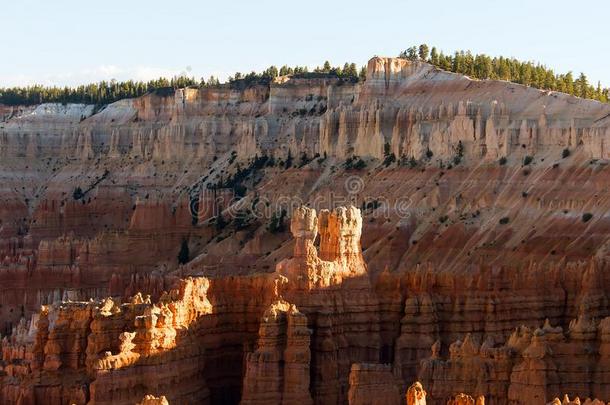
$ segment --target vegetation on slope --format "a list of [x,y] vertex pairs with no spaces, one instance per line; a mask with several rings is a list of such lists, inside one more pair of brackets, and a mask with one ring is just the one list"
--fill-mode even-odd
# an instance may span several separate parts
[[279,70],[276,66],[272,66],[261,73],[254,72],[244,75],[238,72],[233,76],[229,77],[228,81],[233,88],[242,88],[257,84],[267,84],[279,76],[291,76],[295,78],[313,79],[318,78],[336,78],[355,83],[359,81],[364,81],[366,74],[366,68],[362,67],[359,71],[355,63],[346,63],[342,66],[332,67],[329,61],[325,61],[322,67],[316,67],[311,73],[307,66],[297,66],[293,68],[286,65],[282,66]]
[[[501,79],[542,89],[556,91],[604,102],[608,102],[610,98],[610,89],[601,87],[599,81],[596,87],[590,85],[586,76],[583,72],[575,79],[572,72],[557,74],[552,70],[538,63],[520,61],[514,58],[492,57],[482,54],[473,54],[469,51],[459,51],[450,56],[438,51],[436,47],[429,48],[425,43],[418,47],[414,46],[400,53],[399,57],[414,60],[423,60],[445,70],[462,74],[479,79]],[[104,105],[126,98],[134,98],[152,92],[163,95],[172,93],[175,88],[217,86],[222,83],[212,75],[206,82],[202,77],[199,81],[185,76],[170,78],[161,78],[147,82],[130,80],[125,82],[107,81],[73,87],[62,87],[37,85],[22,87],[0,88],[0,104],[9,105],[33,105],[48,102]],[[358,69],[355,63],[346,63],[342,66],[333,67],[327,60],[321,67],[317,67],[311,72],[304,66],[289,67],[285,65],[280,68],[272,66],[260,73],[254,72],[243,74],[239,72],[228,78],[228,85],[235,89],[242,89],[255,85],[268,85],[275,77],[288,75],[298,78],[338,78],[342,82],[353,82],[364,81],[366,76],[366,67]]]
[[38,85],[23,87],[0,88],[0,104],[11,105],[32,105],[49,102],[64,103],[78,103],[102,105],[111,103],[121,99],[138,97],[153,91],[172,90],[187,87],[200,85],[192,78],[183,76],[170,79],[162,78],[146,82],[129,80],[124,82],[107,81],[74,87],[49,87]]
[[599,81],[595,87],[590,84],[586,76],[583,72],[575,79],[572,73],[559,74],[539,63],[527,62],[520,61],[514,58],[498,57],[493,57],[483,54],[473,54],[469,51],[457,51],[452,55],[445,55],[441,50],[440,54],[436,47],[429,48],[425,43],[418,47],[413,46],[400,53],[399,57],[414,60],[423,60],[444,70],[462,74],[479,79],[492,79],[509,81],[541,89],[561,92],[584,98],[594,99],[603,102],[608,102],[610,98],[610,89],[602,87]]
[[[152,92],[162,95],[173,94],[174,89],[189,87],[219,86],[221,82],[212,75],[206,82],[202,77],[200,81],[184,76],[180,76],[169,79],[161,78],[147,82],[130,80],[125,82],[107,81],[74,87],[49,87],[38,85],[22,87],[0,88],[0,104],[12,106],[17,105],[32,105],[49,102],[62,103],[78,103],[104,105],[126,98],[134,98]],[[309,72],[307,67],[293,67],[283,66],[279,69],[273,65],[261,73],[252,72],[244,75],[238,72],[233,76],[229,77],[228,82],[231,88],[242,89],[258,84],[267,85],[276,77],[286,75],[302,78],[337,78],[353,82],[364,79],[366,72],[364,67],[359,71],[354,63],[347,63],[342,67],[332,67],[328,61],[321,67],[315,68],[313,72]]]

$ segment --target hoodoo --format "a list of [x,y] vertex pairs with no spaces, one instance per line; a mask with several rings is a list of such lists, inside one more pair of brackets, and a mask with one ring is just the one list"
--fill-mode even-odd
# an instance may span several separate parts
[[610,148],[610,104],[499,80],[479,80],[444,70],[418,59],[373,57],[360,81],[327,74],[288,74],[268,81],[159,90],[106,105],[48,103],[0,107],[0,403],[9,405],[118,404],[443,404],[544,404],[565,396],[563,403],[599,403],[610,400]]

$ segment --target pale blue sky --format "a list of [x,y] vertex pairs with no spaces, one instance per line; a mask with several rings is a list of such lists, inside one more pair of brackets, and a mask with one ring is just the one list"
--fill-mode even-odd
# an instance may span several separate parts
[[605,86],[610,86],[610,3],[606,0],[555,1],[495,0],[342,1],[238,0],[213,1],[101,0],[2,0],[0,7],[0,86],[36,83],[65,85],[107,79],[146,79],[188,71],[197,77],[213,74],[223,78],[237,71],[261,70],[270,65],[320,65],[327,59],[336,65],[348,61],[363,64],[374,55],[394,56],[410,45],[425,42],[447,52],[463,49],[494,55],[514,56],[520,59],[540,61],[560,72],[568,71],[585,72],[593,83],[600,79]]

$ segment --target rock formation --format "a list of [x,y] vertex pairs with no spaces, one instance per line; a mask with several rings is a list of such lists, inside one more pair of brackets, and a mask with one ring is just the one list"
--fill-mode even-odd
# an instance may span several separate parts
[[382,405],[395,405],[404,404],[403,396],[392,372],[390,365],[376,364],[368,364],[353,364],[351,368],[349,379],[350,387],[348,397],[349,405],[377,404]]
[[146,395],[142,401],[137,404],[138,405],[169,405],[169,403],[165,397],[166,396],[156,397],[152,395]]
[[[408,60],[374,57],[364,82],[348,83],[332,77],[305,78],[285,77],[271,83],[243,88],[224,86],[177,90],[171,95],[150,94],[104,106],[49,104],[0,108],[0,328],[1,339],[0,404],[127,403],[166,401],[170,403],[360,403],[404,401],[409,392],[424,395],[422,385],[409,390],[415,380],[422,381],[428,404],[445,404],[460,394],[495,404],[546,403],[564,396],[610,400],[610,287],[609,184],[610,105],[500,81],[472,79]],[[184,245],[187,260],[177,260]]]
[[426,397],[427,393],[423,388],[421,382],[414,382],[408,389],[406,395],[406,401],[407,405],[426,405]]
[[565,395],[562,400],[556,398],[552,401],[546,405],[573,405],[577,404],[588,405],[605,405],[606,403],[597,399],[592,399],[588,398],[583,401],[580,400],[580,398],[576,397],[572,400],[570,400],[569,396]]
[[[178,287],[163,296],[155,305],[139,294],[133,297],[130,302],[118,305],[110,298],[102,301],[68,302],[43,308],[38,316],[33,319],[29,331],[16,330],[10,338],[3,341],[3,360],[6,374],[2,387],[3,403],[43,403],[67,403],[134,404],[149,393],[160,393],[177,402],[204,402],[210,398],[203,376],[204,364],[203,349],[196,342],[200,318],[212,309],[206,297],[208,282],[205,278],[195,279],[190,278],[180,282]],[[55,384],[65,379],[65,383]]]
[[270,403],[285,404],[299,403],[306,404],[313,404],[309,390],[310,368],[311,355],[310,350],[310,336],[311,332],[307,327],[307,318],[297,310],[295,306],[281,301],[272,304],[265,313],[261,322],[256,351],[248,354],[246,361],[246,369],[241,404],[266,404]]

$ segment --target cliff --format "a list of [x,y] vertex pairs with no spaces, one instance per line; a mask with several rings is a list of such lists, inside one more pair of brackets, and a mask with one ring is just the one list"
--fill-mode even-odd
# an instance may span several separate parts
[[[473,80],[420,62],[376,57],[369,62],[366,82],[348,83],[335,78],[289,79],[242,89],[225,86],[178,90],[169,96],[151,94],[102,107],[54,104],[0,109],[0,332],[3,336],[0,384],[2,403],[135,403],[145,401],[232,403],[368,403],[368,390],[384,402],[402,401],[413,382],[421,379],[429,403],[441,404],[461,393],[496,403],[546,403],[560,396],[609,399],[606,351],[610,252],[608,176],[610,105],[501,81]],[[182,245],[188,246],[188,264],[177,263]]]

